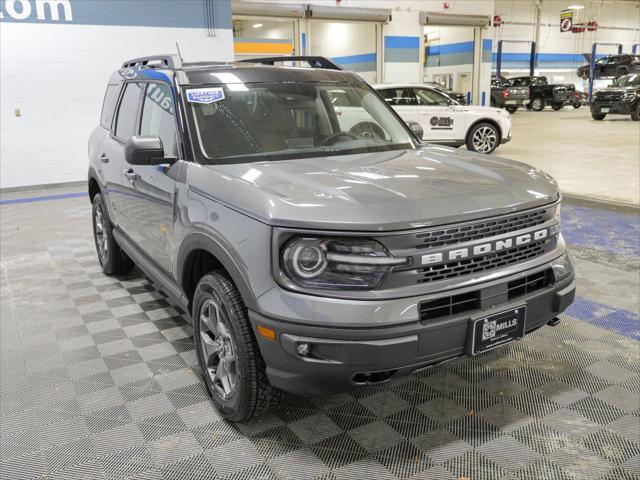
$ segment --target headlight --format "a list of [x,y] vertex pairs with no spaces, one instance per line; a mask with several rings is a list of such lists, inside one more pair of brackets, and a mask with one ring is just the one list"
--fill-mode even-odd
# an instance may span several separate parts
[[317,289],[339,289],[368,290],[380,286],[393,267],[408,264],[408,258],[400,258],[391,256],[384,246],[376,241],[365,239],[301,237],[295,237],[284,245],[281,255],[281,268],[286,277],[302,287]]
[[558,281],[566,277],[573,272],[573,266],[568,250],[563,255],[554,261],[553,261],[552,265],[555,281]]

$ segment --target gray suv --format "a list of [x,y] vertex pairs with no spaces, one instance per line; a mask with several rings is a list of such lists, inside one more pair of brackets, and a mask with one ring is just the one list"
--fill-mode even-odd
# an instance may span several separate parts
[[[179,57],[169,55],[128,60],[108,81],[100,123],[89,140],[89,188],[96,248],[102,269],[106,275],[124,274],[135,264],[192,317],[197,356],[211,397],[225,418],[242,422],[278,402],[283,391],[318,396],[368,384],[377,384],[460,355],[478,355],[518,339],[547,323],[553,324],[573,300],[575,288],[572,263],[559,230],[560,196],[556,183],[543,172],[517,162],[420,143],[387,103],[356,74],[345,72],[323,58],[291,58],[297,62],[306,61],[312,68],[274,65],[268,58],[249,63],[183,63]],[[355,125],[337,105],[347,102],[359,120]]]

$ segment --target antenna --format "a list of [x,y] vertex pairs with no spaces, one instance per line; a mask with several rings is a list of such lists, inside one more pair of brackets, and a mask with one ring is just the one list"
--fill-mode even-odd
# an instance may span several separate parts
[[181,62],[184,62],[184,60],[181,54],[178,42],[176,42],[176,46],[177,52]]

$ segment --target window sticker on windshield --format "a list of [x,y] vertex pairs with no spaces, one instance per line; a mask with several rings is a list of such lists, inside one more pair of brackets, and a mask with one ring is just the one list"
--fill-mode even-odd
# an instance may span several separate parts
[[187,100],[192,103],[206,104],[210,104],[219,101],[223,100],[225,98],[223,88],[218,87],[216,88],[205,88],[191,89],[186,91],[187,96]]

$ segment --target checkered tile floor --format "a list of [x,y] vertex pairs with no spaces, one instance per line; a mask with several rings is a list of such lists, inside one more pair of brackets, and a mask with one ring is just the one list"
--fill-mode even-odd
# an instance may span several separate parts
[[221,419],[209,401],[197,363],[189,327],[179,309],[168,303],[140,273],[113,279],[100,273],[89,229],[89,207],[86,199],[69,199],[65,201],[0,207],[2,246],[0,476],[4,479],[256,479],[426,479],[439,480],[588,479],[619,480],[640,478],[640,343],[631,338],[564,314],[560,326],[542,328],[523,341],[477,358],[462,358],[391,383],[331,397],[308,399],[290,396],[271,414],[251,423],[235,425]]

